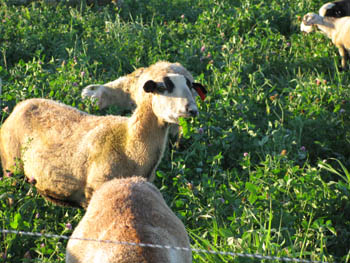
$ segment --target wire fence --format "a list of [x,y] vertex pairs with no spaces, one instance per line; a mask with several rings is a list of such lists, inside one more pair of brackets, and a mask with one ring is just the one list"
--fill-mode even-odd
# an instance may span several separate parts
[[45,234],[37,232],[30,232],[13,230],[5,229],[0,229],[0,233],[7,234],[25,235],[26,236],[39,237],[56,238],[68,240],[77,240],[89,242],[97,242],[121,245],[135,246],[162,249],[169,249],[179,251],[190,251],[194,253],[211,254],[227,256],[249,258],[261,260],[272,260],[284,262],[289,262],[312,263],[329,263],[324,261],[316,261],[296,258],[288,257],[267,256],[259,254],[244,253],[234,252],[220,251],[199,249],[184,247],[171,246],[165,245],[153,244],[139,243],[120,241],[83,238],[71,236],[52,234]]

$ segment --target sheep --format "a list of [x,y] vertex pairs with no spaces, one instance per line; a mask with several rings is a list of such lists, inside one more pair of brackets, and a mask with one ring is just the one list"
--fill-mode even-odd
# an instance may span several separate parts
[[340,1],[329,2],[323,5],[319,10],[319,15],[323,17],[327,17],[325,16],[332,17],[336,17],[338,18],[346,16],[350,16],[350,0],[338,0]]
[[[163,262],[176,263],[185,263],[192,262],[192,255],[188,235],[183,224],[176,216],[167,205],[158,189],[143,178],[139,177],[123,178],[116,178],[103,184],[93,195],[89,205],[84,216],[75,229],[66,247],[66,263],[100,262],[103,263],[132,263],[136,262],[153,263]],[[141,243],[173,246],[188,248],[189,250],[181,250],[165,249],[142,247],[130,245],[122,245],[113,243],[90,241],[85,241],[80,239],[108,240],[123,242]]]
[[28,180],[34,182],[39,193],[55,204],[86,208],[90,198],[95,189],[104,182],[116,177],[129,177],[133,175],[142,176],[152,181],[155,175],[155,171],[162,157],[168,136],[168,129],[171,124],[177,124],[180,117],[193,117],[198,115],[198,109],[190,91],[192,85],[183,75],[166,73],[157,75],[151,70],[139,79],[138,105],[131,117],[113,116],[96,116],[87,114],[67,105],[46,99],[29,99],[18,104],[10,115],[5,121],[0,130],[0,156],[4,172],[16,170],[24,173]]
[[323,17],[314,13],[307,13],[303,18],[301,26],[301,30],[305,32],[309,33],[313,31],[313,27],[317,27],[321,32],[331,39],[333,43],[338,49],[341,56],[341,65],[343,70],[347,69],[346,68],[346,63],[349,58],[350,44],[350,17],[335,18],[331,17]]
[[103,109],[113,105],[123,109],[131,111],[136,108],[136,98],[135,98],[137,91],[138,80],[145,68],[139,68],[134,72],[102,85],[97,84],[93,84],[89,85],[82,90],[81,96],[84,98],[91,98],[95,100],[97,105],[99,109]]

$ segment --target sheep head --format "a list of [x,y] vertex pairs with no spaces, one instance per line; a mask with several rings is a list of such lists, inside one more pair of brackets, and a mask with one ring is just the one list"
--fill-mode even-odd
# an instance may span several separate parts
[[143,89],[146,93],[153,93],[152,102],[152,109],[157,117],[169,123],[178,123],[180,117],[194,117],[198,115],[198,109],[191,90],[194,89],[198,91],[203,99],[206,92],[203,86],[197,83],[191,83],[185,76],[178,74],[167,74],[159,83],[152,80],[149,80],[144,84]]
[[301,25],[301,31],[303,32],[310,33],[314,30],[314,26],[318,24],[322,24],[323,21],[321,16],[318,15],[314,13],[307,13],[303,18]]
[[89,85],[83,89],[81,94],[82,98],[90,98],[97,103],[97,104],[100,109],[102,109],[106,107],[104,104],[105,104],[101,99],[103,95],[104,87],[103,85],[96,84],[93,84]]

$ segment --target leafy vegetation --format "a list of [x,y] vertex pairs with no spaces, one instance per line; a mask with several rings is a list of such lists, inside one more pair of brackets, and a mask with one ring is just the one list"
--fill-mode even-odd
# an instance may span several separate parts
[[[80,90],[90,83],[105,83],[131,72],[136,68],[164,60],[181,63],[192,72],[196,80],[204,84],[209,91],[206,101],[197,101],[201,112],[199,118],[183,121],[184,134],[179,147],[169,146],[157,172],[155,182],[169,205],[185,224],[194,248],[209,249],[334,262],[350,262],[350,256],[350,128],[350,72],[340,72],[336,48],[320,33],[304,36],[299,31],[299,18],[309,11],[317,11],[324,1],[258,0],[227,1],[205,0],[153,0],[145,1],[125,0],[120,8],[113,3],[106,6],[88,6],[83,2],[80,6],[52,5],[40,1],[24,6],[13,6],[10,1],[0,0],[0,75],[2,82],[0,124],[4,121],[18,102],[31,97],[43,97],[57,100],[94,114],[116,114],[119,109],[112,109],[102,112],[80,97]],[[84,213],[82,210],[55,206],[40,197],[32,186],[26,182],[21,174],[3,174],[0,178],[0,228],[70,235]],[[64,262],[66,240],[2,234],[0,240],[0,262]],[[247,258],[194,253],[193,262],[254,262],[259,261]]]

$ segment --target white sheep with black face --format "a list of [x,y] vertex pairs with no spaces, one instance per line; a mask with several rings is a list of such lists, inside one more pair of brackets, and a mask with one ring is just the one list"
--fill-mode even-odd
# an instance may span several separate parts
[[190,244],[187,232],[183,224],[176,216],[167,205],[158,189],[150,183],[139,177],[133,177],[122,179],[114,179],[103,184],[94,194],[84,216],[77,226],[74,230],[72,237],[77,239],[70,239],[67,245],[66,254],[66,263],[84,263],[88,262],[105,263],[133,263],[137,262],[158,263],[162,262],[173,263],[188,263],[192,262],[192,255],[191,251],[142,247],[102,242],[84,241],[78,239],[109,240],[123,242],[142,243],[185,248],[190,249]]
[[86,207],[92,194],[102,183],[116,177],[128,177],[135,175],[144,177],[149,180],[153,180],[156,169],[162,157],[168,136],[169,124],[177,124],[180,117],[192,117],[198,115],[198,110],[190,89],[189,83],[183,75],[149,71],[138,79],[137,102],[137,107],[131,117],[111,116],[96,116],[87,114],[69,106],[46,99],[29,99],[18,104],[2,126],[0,132],[0,153],[3,170],[13,171],[16,165],[31,182],[35,181],[38,191],[48,199],[58,204],[82,207]]
[[314,13],[307,13],[303,18],[301,26],[301,30],[308,33],[312,32],[316,28],[318,29],[329,38],[331,39],[333,43],[338,49],[341,56],[341,63],[342,69],[346,69],[347,60],[349,59],[350,43],[350,17],[343,17],[339,18],[329,17],[324,17]]

